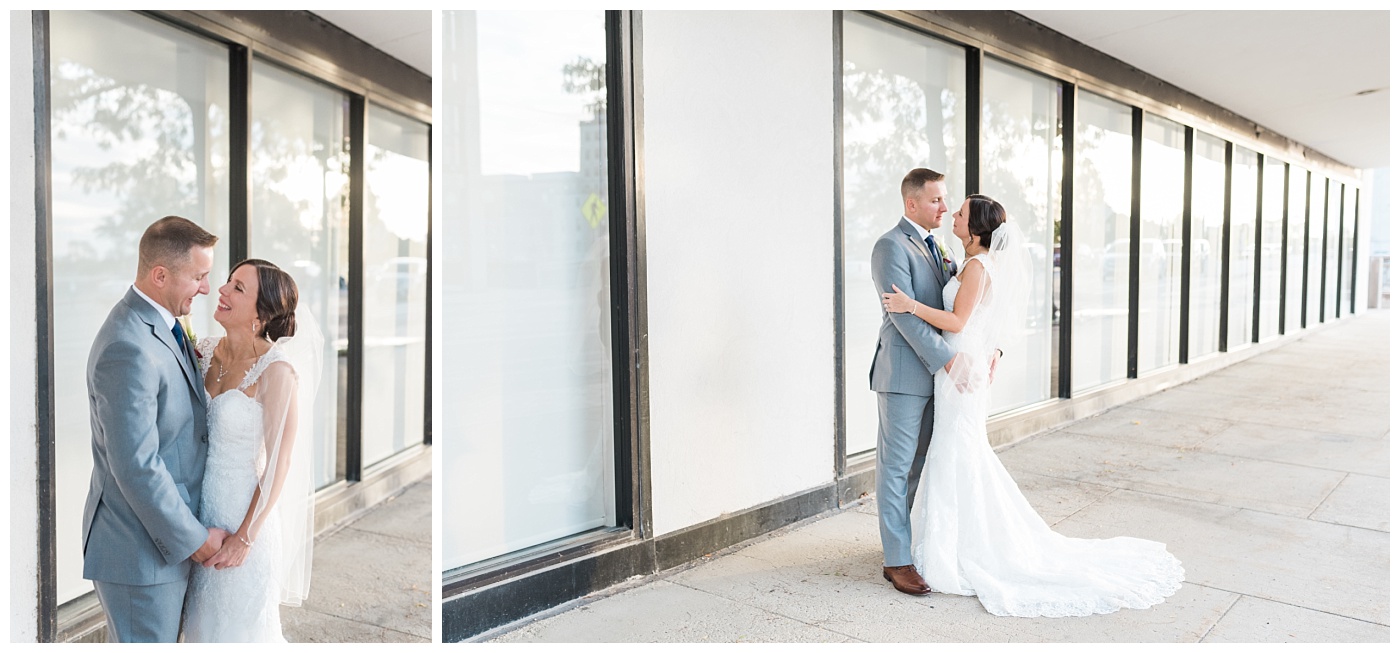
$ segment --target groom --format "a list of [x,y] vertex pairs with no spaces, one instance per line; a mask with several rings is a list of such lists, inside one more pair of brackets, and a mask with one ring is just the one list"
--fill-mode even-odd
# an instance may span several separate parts
[[[933,426],[934,408],[934,372],[951,362],[955,353],[938,331],[912,313],[884,313],[877,347],[870,374],[871,389],[877,393],[879,428],[877,444],[877,498],[884,563],[884,577],[903,593],[921,595],[932,592],[912,564],[910,513]],[[948,205],[944,174],[918,167],[907,174],[901,185],[905,213],[899,223],[876,241],[871,265],[877,296],[897,286],[921,304],[943,310],[943,287],[956,272],[956,262],[930,233],[940,226]]]
[[89,355],[87,373],[94,464],[83,519],[84,578],[92,580],[106,616],[109,642],[176,642],[192,561],[201,563],[219,549],[226,534],[222,529],[204,527],[197,518],[207,445],[206,402],[192,346],[176,318],[188,314],[195,295],[208,293],[216,237],[185,218],[167,216],[149,226],[140,239],[137,279],[100,327]]

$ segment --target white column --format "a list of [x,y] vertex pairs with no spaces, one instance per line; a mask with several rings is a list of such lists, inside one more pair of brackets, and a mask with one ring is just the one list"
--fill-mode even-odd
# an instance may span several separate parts
[[663,534],[831,482],[834,477],[834,113],[833,17],[830,11],[645,12],[642,54],[648,322],[654,532]]
[[9,341],[7,352],[0,352],[0,365],[9,370],[8,422],[10,439],[9,502],[9,595],[10,642],[35,642],[37,636],[38,510],[35,487],[37,481],[36,410],[36,368],[37,364],[35,298],[35,174],[32,13],[27,11],[10,11],[9,62],[10,127],[9,132],[9,265],[0,269],[0,287],[9,288],[9,302],[0,302],[6,312]]

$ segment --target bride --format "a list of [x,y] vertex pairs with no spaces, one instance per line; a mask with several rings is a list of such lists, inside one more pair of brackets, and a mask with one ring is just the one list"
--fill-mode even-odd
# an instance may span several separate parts
[[220,290],[214,318],[226,330],[224,338],[204,338],[197,343],[204,384],[209,397],[209,443],[200,516],[205,525],[221,527],[229,532],[218,552],[193,570],[186,608],[185,642],[284,642],[278,604],[300,605],[310,587],[313,505],[309,427],[320,367],[321,335],[308,314],[297,312],[298,294],[293,278],[270,262],[252,258],[236,265]]
[[992,360],[1000,336],[1024,325],[1031,270],[1024,239],[1014,224],[1006,223],[1004,208],[989,197],[971,194],[954,216],[953,233],[964,242],[968,258],[960,274],[944,287],[944,305],[953,307],[951,313],[921,305],[898,289],[882,295],[887,311],[912,313],[942,331],[945,339],[958,353],[950,365],[935,375],[935,423],[912,514],[913,562],[928,585],[937,592],[977,597],[988,611],[998,616],[1055,617],[1111,613],[1122,608],[1147,608],[1174,594],[1184,579],[1183,565],[1160,543],[1123,536],[1105,540],[1068,538],[1053,531],[1029,504],[990,447],[985,433]]

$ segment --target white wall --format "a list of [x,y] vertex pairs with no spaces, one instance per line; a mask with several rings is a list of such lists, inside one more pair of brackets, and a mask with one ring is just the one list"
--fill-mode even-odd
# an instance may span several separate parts
[[8,420],[10,437],[9,460],[9,570],[9,626],[11,642],[35,642],[37,635],[37,537],[38,511],[35,490],[37,479],[35,388],[36,351],[35,342],[35,241],[32,19],[30,11],[11,11],[9,38],[9,180],[9,264],[1,273],[0,285],[10,290],[7,304],[8,354],[0,354],[0,364],[9,370]]
[[659,535],[821,485],[834,479],[833,186],[833,41],[831,12],[645,12],[643,16],[643,144],[650,386],[650,428],[654,528]]

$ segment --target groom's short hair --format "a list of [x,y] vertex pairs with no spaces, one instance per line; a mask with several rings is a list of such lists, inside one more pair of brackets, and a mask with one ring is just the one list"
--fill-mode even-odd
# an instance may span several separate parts
[[901,193],[902,197],[907,198],[918,192],[922,191],[927,183],[941,181],[945,178],[944,174],[925,168],[915,168],[906,174],[901,184]]
[[144,232],[139,242],[138,265],[138,276],[143,275],[158,265],[174,270],[188,262],[191,257],[191,250],[195,247],[213,247],[219,238],[210,233],[194,222],[179,216],[167,216],[151,224]]

